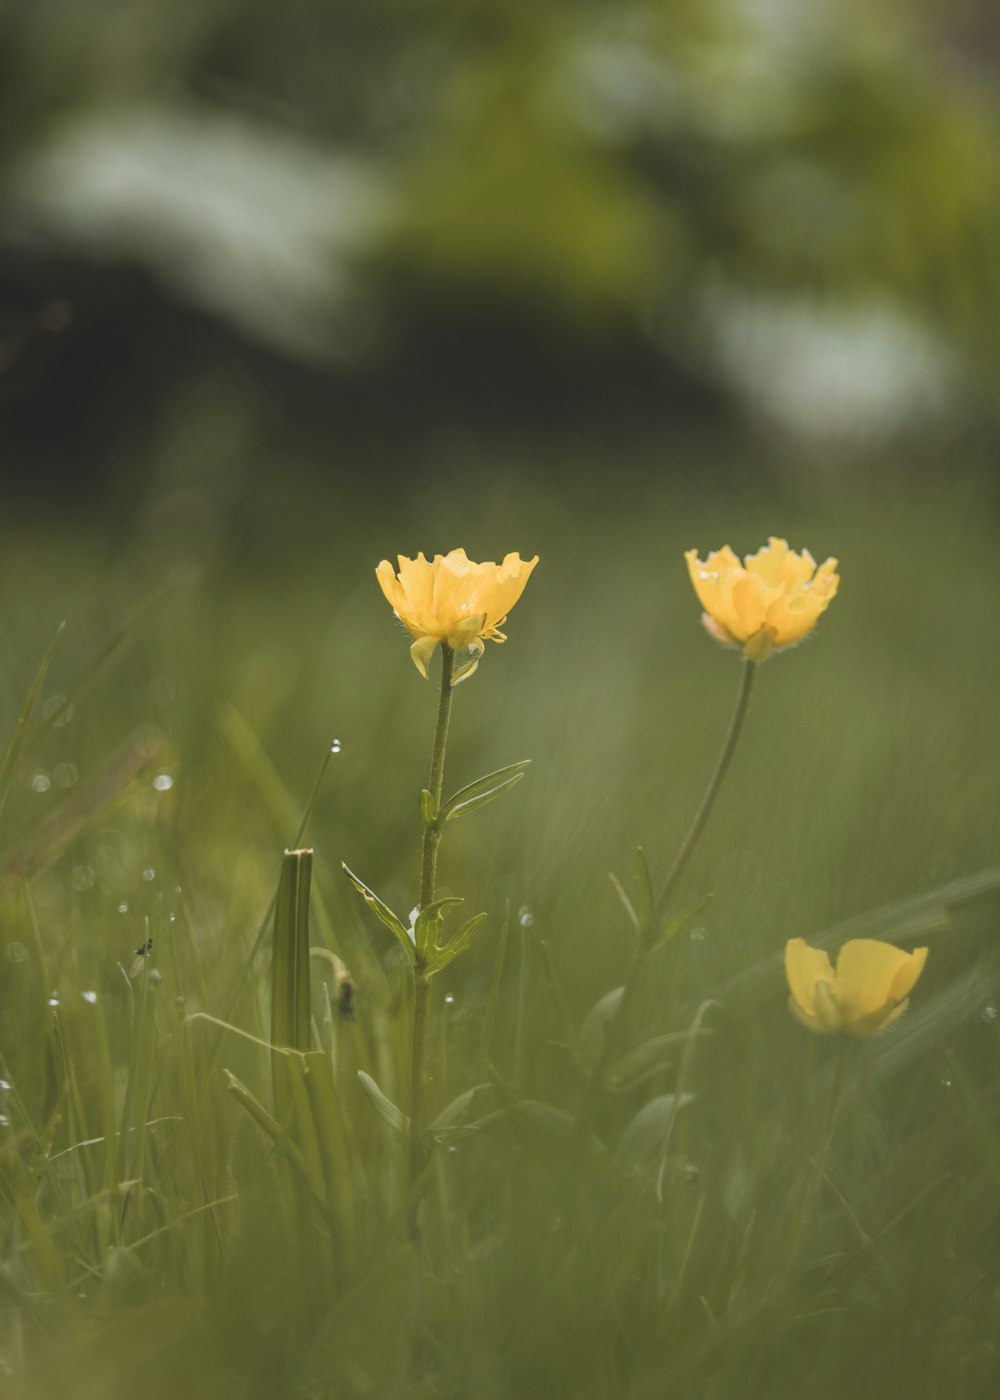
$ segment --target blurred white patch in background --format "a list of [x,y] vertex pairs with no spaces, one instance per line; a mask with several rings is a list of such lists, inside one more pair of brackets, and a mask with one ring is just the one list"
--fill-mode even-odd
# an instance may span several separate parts
[[705,319],[709,355],[722,376],[754,411],[795,433],[853,441],[892,435],[933,421],[952,409],[962,376],[954,356],[918,322],[887,301],[824,305],[804,298],[788,299],[757,297],[720,288],[705,300]]
[[347,157],[332,157],[303,141],[215,111],[118,110],[83,124],[65,127],[21,164],[3,192],[4,213],[0,233],[8,240],[58,249],[75,249],[110,260],[135,260],[145,264],[197,305],[230,319],[252,337],[295,354],[314,356],[336,351],[338,312],[356,328],[355,301],[361,289],[352,263],[383,229],[390,205],[386,185],[369,164]]

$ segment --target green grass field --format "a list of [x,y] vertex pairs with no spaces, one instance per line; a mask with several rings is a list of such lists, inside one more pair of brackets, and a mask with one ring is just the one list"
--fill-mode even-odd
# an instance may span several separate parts
[[[223,513],[151,515],[124,538],[26,526],[4,539],[0,748],[11,743],[0,789],[0,1391],[9,1400],[423,1397],[576,1400],[988,1397],[1000,1378],[1000,860],[996,504],[985,483],[947,475],[714,480],[698,473],[620,488],[611,461],[559,491],[500,470],[467,492],[455,467],[386,506],[364,498],[282,500],[273,531],[229,532]],[[405,920],[420,891],[419,789],[426,783],[437,687],[420,679],[373,575],[380,558],[459,546],[479,560],[518,550],[541,561],[497,646],[455,694],[445,791],[524,758],[532,765],[511,792],[445,830],[437,890],[489,915],[467,952],[431,982],[427,1101],[429,1163],[416,1191],[406,1192],[406,1135],[358,1074],[407,1111],[412,992],[405,954],[342,875],[343,860]],[[840,562],[842,589],[810,639],[761,667],[744,735],[716,808],[672,902],[676,912],[713,897],[647,958],[618,1051],[601,1075],[601,999],[623,983],[636,937],[609,871],[635,900],[635,848],[644,848],[659,890],[712,771],[739,683],[740,661],[704,635],[682,557],[686,547],[754,549],[772,532]],[[834,947],[855,933],[931,950],[900,1023],[869,1039],[814,1036],[790,1017],[780,954],[792,936]],[[272,1088],[270,904],[326,756],[330,757],[300,844],[313,848],[311,1052],[280,1057]],[[354,1019],[342,1015],[333,952],[356,984]],[[65,618],[46,673],[32,695],[37,668]],[[153,939],[143,971],[127,977],[136,949]]]

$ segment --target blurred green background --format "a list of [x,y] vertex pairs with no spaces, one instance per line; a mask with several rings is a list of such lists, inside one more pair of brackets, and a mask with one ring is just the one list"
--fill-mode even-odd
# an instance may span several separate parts
[[[0,1388],[21,1397],[216,1396],[739,1397],[986,1397],[997,1379],[1000,996],[996,888],[1000,827],[997,473],[998,24],[990,6],[764,0],[655,3],[241,3],[109,6],[38,0],[0,6],[0,553],[3,734],[14,735],[42,653],[65,620],[0,816]],[[622,1164],[614,1145],[650,1096],[678,1089],[677,1061],[604,1108],[596,1125],[608,1159],[518,1128],[440,1149],[420,1289],[392,1181],[395,1145],[356,1084],[358,1066],[405,1103],[406,981],[400,956],[339,873],[343,859],[404,916],[417,897],[417,792],[425,779],[435,704],[373,579],[380,558],[464,546],[473,559],[542,556],[507,633],[456,695],[446,787],[526,757],[528,778],[498,804],[447,831],[440,884],[491,916],[469,954],[435,982],[431,1110],[490,1075],[519,1097],[574,1111],[573,1029],[626,971],[631,934],[607,872],[628,880],[639,843],[661,880],[696,807],[728,720],[740,666],[703,634],[681,554],[687,547],[755,550],[772,532],[841,563],[842,591],[808,642],[762,667],[743,745],[678,898],[714,900],[652,963],[631,1040],[685,1029],[706,997],[719,1001],[685,1086],[697,1095],[663,1165]],[[358,984],[358,1020],[340,1027],[338,1081],[364,1173],[363,1263],[309,1308],[299,1294],[310,1273],[270,1158],[226,1090],[222,1065],[267,1098],[267,1056],[186,1016],[226,1016],[312,784],[337,739],[306,837],[317,853],[314,941],[344,957]],[[817,938],[883,904],[864,931],[932,947],[906,1019],[851,1059],[827,1177],[793,1261],[787,1205],[820,1133],[837,1053],[788,1018],[779,955],[787,937]],[[107,1130],[143,1041],[119,966],[152,931],[160,977],[146,1224],[120,1233],[73,1144]],[[267,952],[235,1020],[267,1036]],[[485,1013],[503,927],[508,933],[494,1022]]]

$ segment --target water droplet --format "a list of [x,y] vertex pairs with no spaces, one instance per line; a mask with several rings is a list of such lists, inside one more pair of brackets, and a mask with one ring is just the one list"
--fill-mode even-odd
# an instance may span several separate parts
[[157,984],[161,981],[161,973],[159,969],[154,967],[149,970],[148,977],[149,982]]
[[175,1006],[179,1008],[183,1008],[186,1004],[184,996],[180,995],[175,997]]
[[92,889],[95,883],[94,871],[87,865],[77,865],[71,870],[70,883],[74,889],[81,892]]
[[0,1114],[0,1127],[5,1127],[10,1125],[10,1119],[8,1115],[4,1114]]
[[67,788],[72,787],[79,779],[79,771],[76,765],[70,762],[62,762],[55,767],[54,774],[55,781],[60,787]]
[[162,792],[168,791],[174,786],[174,780],[172,776],[166,773],[162,773],[155,776],[152,784],[155,790]]
[[519,912],[519,921],[522,927],[531,927],[534,923],[534,914],[528,906],[523,906]]
[[151,867],[146,867],[142,873],[142,879],[147,882],[153,881],[156,877],[156,871]]
[[24,963],[27,959],[27,951],[24,945],[16,940],[7,945],[7,956],[10,961],[14,963]]
[[691,929],[689,937],[691,941],[702,941],[706,938],[707,930],[704,926],[698,926]]
[[10,1082],[0,1078],[0,1092],[5,1094],[10,1092],[11,1088]]
[[445,995],[444,1001],[446,1005],[450,1005],[454,1004],[455,1000],[454,994],[449,993]]
[[949,1078],[944,1078],[940,1081],[942,1087],[947,1088],[953,1087],[952,1086],[953,1081]]
[[48,774],[43,771],[38,771],[31,777],[31,787],[34,792],[41,794],[47,792],[51,786],[51,780]]
[[57,993],[52,993],[47,1000],[47,1005],[50,1007],[58,1007],[60,1003],[59,998]]
[[97,992],[92,990],[86,990],[82,992],[82,997],[84,1001],[91,1005],[97,1004]]
[[330,750],[331,754],[340,754],[342,747],[341,740],[338,738],[334,738],[331,743]]
[[118,912],[121,914],[126,914],[128,911],[128,903],[123,902],[118,905]]
[[1000,1011],[995,1005],[989,1004],[984,1007],[981,1013],[982,1019],[988,1022],[996,1021],[1000,1015]]

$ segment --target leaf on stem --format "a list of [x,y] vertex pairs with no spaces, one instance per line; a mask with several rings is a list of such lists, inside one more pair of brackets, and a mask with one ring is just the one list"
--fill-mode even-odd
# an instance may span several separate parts
[[480,913],[465,923],[444,947],[434,949],[426,969],[427,974],[431,975],[440,971],[447,966],[468,947],[475,934],[487,919],[487,913]]
[[415,947],[407,928],[388,906],[342,862],[342,868],[355,888],[379,919],[393,934],[406,952],[409,960],[413,962],[415,958]]
[[390,1127],[399,1132],[404,1132],[408,1124],[408,1118],[384,1093],[373,1078],[364,1071],[358,1070],[358,1077],[380,1116]]
[[511,788],[521,779],[531,760],[523,760],[495,771],[461,788],[444,802],[438,815],[438,821],[453,820],[483,806]]

